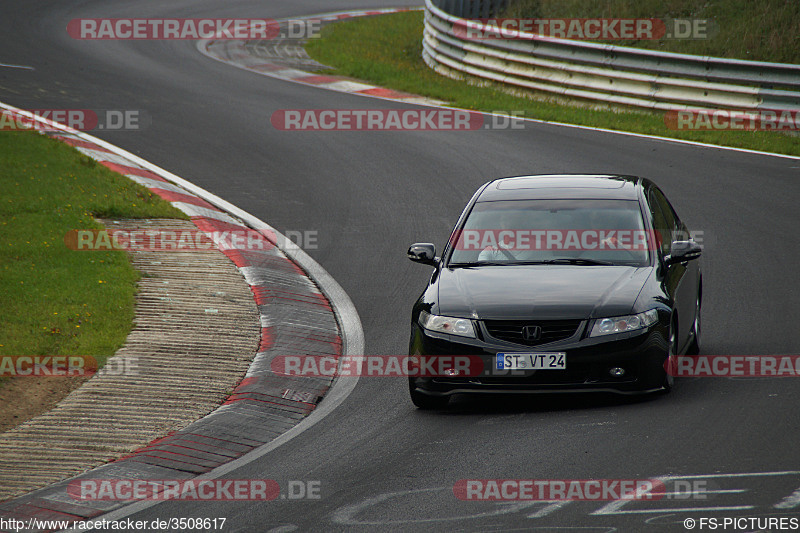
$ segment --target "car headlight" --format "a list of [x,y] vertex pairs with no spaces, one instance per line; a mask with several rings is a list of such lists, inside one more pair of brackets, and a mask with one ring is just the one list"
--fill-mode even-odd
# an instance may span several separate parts
[[472,321],[468,319],[434,315],[421,311],[419,318],[420,325],[425,329],[431,331],[467,337],[476,338],[474,327]]
[[634,315],[604,318],[596,320],[589,336],[592,337],[625,332],[646,328],[658,321],[658,313],[656,308],[648,311]]

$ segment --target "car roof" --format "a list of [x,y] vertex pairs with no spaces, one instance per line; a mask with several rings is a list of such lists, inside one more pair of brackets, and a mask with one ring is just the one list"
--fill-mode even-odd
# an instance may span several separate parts
[[558,174],[556,175],[535,175],[500,178],[488,183],[476,201],[480,202],[508,200],[541,199],[613,199],[638,200],[637,190],[643,179],[638,177],[622,175],[580,174]]

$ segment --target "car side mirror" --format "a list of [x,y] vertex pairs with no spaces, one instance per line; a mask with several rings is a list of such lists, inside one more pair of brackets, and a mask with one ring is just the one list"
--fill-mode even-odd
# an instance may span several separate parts
[[688,240],[686,241],[673,241],[671,247],[671,253],[664,258],[666,264],[669,265],[683,262],[699,258],[701,256],[702,250],[701,246],[692,240]]
[[408,248],[407,255],[410,260],[415,262],[432,266],[436,266],[439,260],[436,255],[435,245],[430,243],[415,243]]

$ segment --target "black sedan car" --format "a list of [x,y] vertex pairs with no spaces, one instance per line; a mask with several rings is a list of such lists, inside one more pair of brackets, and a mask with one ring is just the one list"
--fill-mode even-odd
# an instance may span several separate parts
[[674,384],[666,363],[671,355],[699,353],[702,280],[699,258],[702,252],[661,190],[648,179],[616,175],[542,175],[496,179],[480,187],[464,209],[440,258],[433,244],[419,243],[408,248],[409,259],[436,268],[425,290],[413,307],[409,353],[412,360],[433,356],[464,356],[482,363],[478,372],[455,368],[433,375],[417,375],[408,379],[412,401],[418,408],[443,408],[454,393],[612,392],[630,394],[669,391]]

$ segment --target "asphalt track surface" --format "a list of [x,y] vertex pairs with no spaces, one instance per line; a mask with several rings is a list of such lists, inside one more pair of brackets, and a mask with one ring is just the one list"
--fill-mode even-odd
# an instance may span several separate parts
[[[477,186],[494,177],[531,173],[604,172],[644,175],[659,183],[691,229],[704,231],[704,354],[797,354],[798,297],[800,161],[550,125],[528,124],[524,130],[457,132],[279,132],[269,124],[274,110],[306,108],[396,108],[404,105],[297,85],[233,68],[200,55],[191,41],[75,41],[66,34],[66,22],[77,17],[288,17],[340,10],[399,5],[381,0],[312,2],[198,1],[127,2],[118,0],[6,2],[0,63],[32,66],[35,70],[0,67],[0,100],[27,109],[136,109],[148,113],[152,124],[138,131],[93,133],[203,187],[282,230],[318,231],[318,248],[307,250],[348,291],[363,321],[367,354],[402,354],[407,349],[409,308],[423,287],[430,270],[404,259],[408,243],[431,240],[441,247],[462,207]],[[445,412],[420,412],[411,405],[404,380],[363,377],[347,400],[313,428],[227,477],[276,479],[284,490],[290,480],[320,481],[321,499],[303,501],[162,503],[135,514],[132,518],[226,517],[225,531],[410,531],[425,530],[684,531],[683,518],[738,516],[798,516],[798,499],[787,498],[800,486],[798,379],[678,379],[672,395],[636,402],[606,397],[560,396],[459,399]],[[608,507],[607,502],[525,503],[463,502],[453,497],[452,486],[460,479],[635,479],[668,476],[698,476],[712,491],[705,501],[632,502]],[[708,511],[685,511],[689,507],[710,507]]]

